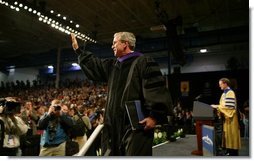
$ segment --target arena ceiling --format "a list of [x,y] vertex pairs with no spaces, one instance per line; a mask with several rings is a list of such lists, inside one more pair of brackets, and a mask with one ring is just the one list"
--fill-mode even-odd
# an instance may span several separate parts
[[[30,13],[22,9],[17,11],[2,3],[7,1],[9,5],[17,1],[17,6],[21,3],[28,4],[41,10],[41,13],[45,13],[54,18],[56,13],[60,13],[61,15],[66,17],[66,26],[69,19],[81,26],[77,29],[83,33],[87,34],[99,43],[111,43],[113,34],[118,31],[130,31],[136,34],[138,38],[144,40],[148,39],[165,37],[165,31],[157,27],[163,24],[163,22],[181,17],[181,19],[177,28],[178,34],[184,35],[187,30],[195,28],[199,32],[236,28],[244,26],[249,26],[249,2],[246,0],[19,0],[15,1],[11,0],[0,0],[0,58],[1,68],[11,64],[15,66],[29,66],[29,63],[36,62],[41,65],[44,60],[49,60],[45,53],[58,48],[71,48],[70,37],[62,32],[53,28],[49,25],[38,20],[39,17],[35,14]],[[45,58],[40,60],[37,56],[45,54]],[[50,15],[50,10],[54,10],[55,13]],[[234,45],[236,43],[232,41],[230,44]]]

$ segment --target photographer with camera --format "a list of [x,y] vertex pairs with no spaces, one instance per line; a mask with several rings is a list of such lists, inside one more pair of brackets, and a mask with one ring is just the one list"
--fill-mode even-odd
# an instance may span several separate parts
[[[104,111],[102,110],[97,109],[97,110],[93,111],[95,112],[89,116],[89,120],[90,120],[92,127],[93,128],[89,131],[88,136],[90,136],[96,128],[98,125],[103,123],[103,118],[104,120],[103,115]],[[98,156],[96,155],[100,156],[101,154],[101,133],[99,134],[98,135],[89,149],[86,155],[89,156]]]
[[73,140],[75,140],[79,145],[79,149],[81,149],[87,140],[87,139],[89,136],[87,135],[91,129],[92,127],[89,118],[87,116],[83,115],[83,111],[82,108],[77,108],[79,107],[75,104],[71,104],[70,110],[71,109],[75,110],[74,111],[74,113],[73,117],[72,117],[76,124],[76,128],[75,125],[72,129],[72,132],[71,132]]
[[31,101],[26,101],[24,105],[24,109],[22,110],[21,115],[22,120],[27,124],[29,128],[27,134],[29,136],[36,135],[37,129],[37,123],[39,119],[39,117],[38,117],[35,109],[33,108],[35,107]]
[[48,111],[41,117],[38,123],[38,128],[44,130],[41,139],[41,148],[39,156],[65,156],[65,151],[66,141],[69,139],[66,131],[74,125],[72,118],[62,111],[62,106],[59,100],[56,99],[52,101]]
[[26,135],[22,136],[21,139],[21,145],[22,155],[25,156],[38,156],[40,149],[40,136],[41,135],[37,134],[37,123],[39,119],[39,117],[35,109],[36,105],[31,101],[25,101],[23,108],[22,110],[21,108],[21,112],[20,116],[25,123],[28,127],[28,131],[27,131]]
[[16,99],[9,97],[5,98],[1,98],[0,101],[0,118],[1,126],[0,131],[1,135],[0,142],[0,156],[17,156],[19,152],[20,142],[20,136],[26,134],[28,127],[23,121],[23,120],[19,117],[15,115],[20,113],[20,104]]

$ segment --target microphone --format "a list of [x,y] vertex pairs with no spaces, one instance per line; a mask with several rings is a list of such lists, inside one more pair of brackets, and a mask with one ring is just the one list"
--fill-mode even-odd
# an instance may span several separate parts
[[196,97],[195,96],[195,100],[199,101],[198,100],[204,95],[201,94],[199,95]]

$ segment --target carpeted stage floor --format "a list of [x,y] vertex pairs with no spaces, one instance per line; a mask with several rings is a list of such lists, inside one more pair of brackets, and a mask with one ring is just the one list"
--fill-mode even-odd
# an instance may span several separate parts
[[[192,157],[199,157],[201,156],[196,156],[191,154],[192,151],[197,149],[196,135],[186,135],[186,137],[185,138],[181,138],[174,142],[169,142],[163,145],[156,147],[153,148],[153,156],[158,156],[177,157],[187,157],[185,156]],[[248,157],[250,156],[249,151],[249,139],[246,139],[242,138],[242,147],[240,151],[239,150],[239,155],[243,157]],[[226,156],[220,156],[221,157],[228,157]],[[215,156],[215,157],[219,157],[219,156]]]

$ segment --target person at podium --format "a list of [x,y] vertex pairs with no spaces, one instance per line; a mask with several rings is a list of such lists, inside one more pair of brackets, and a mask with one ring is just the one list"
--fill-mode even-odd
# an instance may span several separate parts
[[210,105],[214,108],[217,109],[217,115],[223,119],[223,128],[222,147],[226,149],[226,154],[224,155],[234,156],[238,156],[238,151],[241,147],[240,129],[239,126],[237,111],[237,106],[236,97],[234,92],[230,87],[230,80],[227,78],[221,78],[219,81],[219,86],[223,92],[220,99],[219,104],[220,105]]

